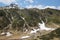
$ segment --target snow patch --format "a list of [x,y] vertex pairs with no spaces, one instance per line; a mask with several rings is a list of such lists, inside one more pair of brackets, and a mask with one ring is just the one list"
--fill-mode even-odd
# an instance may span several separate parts
[[9,32],[2,32],[1,35],[8,36],[10,36],[13,35]]
[[28,32],[27,28],[24,33]]
[[9,31],[8,33],[7,31],[6,36],[11,36],[12,35]]
[[41,29],[33,29],[30,33],[30,34],[34,33],[38,33],[36,32],[40,30]]
[[22,39],[31,37],[29,36],[24,36],[22,37],[20,38]]
[[38,23],[40,30],[44,30],[48,31],[51,30],[55,30],[57,28],[50,28],[46,27],[44,22],[42,20],[42,23]]
[[20,17],[24,20],[26,18],[22,17]]
[[6,32],[2,32],[1,35],[4,35],[5,33]]

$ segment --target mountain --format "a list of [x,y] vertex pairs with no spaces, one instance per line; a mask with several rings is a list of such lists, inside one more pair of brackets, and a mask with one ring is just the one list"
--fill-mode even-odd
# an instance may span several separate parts
[[28,9],[27,8],[21,9],[17,6],[19,5],[12,4],[11,5],[3,7],[0,7],[0,32],[2,30],[6,31],[4,30],[17,30],[17,31],[21,30],[22,31],[26,29],[30,30],[32,27],[38,27],[38,23],[41,23],[42,20],[45,22],[46,26],[51,27],[56,27],[60,25],[60,10],[52,9],[51,8],[41,9],[34,8]]

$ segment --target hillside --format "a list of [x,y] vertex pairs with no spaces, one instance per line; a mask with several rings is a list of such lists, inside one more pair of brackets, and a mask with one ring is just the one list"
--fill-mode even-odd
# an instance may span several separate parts
[[[52,9],[51,8],[46,8],[46,9],[37,9],[37,8],[31,8],[31,9],[27,9],[27,8],[21,9],[16,5],[15,7],[14,5],[10,5],[10,6],[4,8],[4,7],[0,8],[0,33],[4,31],[11,31],[12,30],[12,31],[21,31],[21,32],[24,32],[26,29],[31,30],[32,28],[36,28],[37,27],[38,28],[38,23],[42,23],[42,21],[44,21],[44,23],[46,24],[47,27],[51,27],[51,28],[57,28],[57,27],[60,27],[60,10]],[[11,7],[10,7],[11,6]]]

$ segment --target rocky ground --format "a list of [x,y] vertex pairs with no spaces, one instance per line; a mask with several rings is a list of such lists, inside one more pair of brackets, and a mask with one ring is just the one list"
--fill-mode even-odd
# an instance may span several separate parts
[[[3,39],[10,40],[10,39],[17,39],[20,40],[21,39],[21,40],[56,40],[56,39],[59,39],[59,37],[58,38],[54,36],[55,35],[55,31],[56,31],[57,34],[57,31],[60,31],[60,28],[53,31],[37,31],[37,33],[33,33],[33,34],[31,34],[28,32],[28,33],[16,32],[10,36],[6,36],[6,35],[0,35],[0,39],[4,40]],[[53,37],[52,39],[50,38]],[[50,35],[50,34],[52,34]],[[51,37],[50,36],[51,36]]]

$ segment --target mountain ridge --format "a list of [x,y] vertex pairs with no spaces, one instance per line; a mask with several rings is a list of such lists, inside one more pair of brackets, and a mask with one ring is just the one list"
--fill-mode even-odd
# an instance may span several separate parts
[[[12,27],[12,29],[16,30],[14,29],[20,30],[21,29],[22,30],[23,28],[30,29],[28,28],[33,27],[37,26],[38,28],[38,23],[42,21],[42,20],[47,24],[45,25],[50,25],[48,24],[53,23],[57,25],[60,25],[60,10],[52,9],[49,8],[45,9],[40,9],[42,10],[35,8],[30,9],[24,8],[26,9],[21,9],[17,6],[13,6],[13,3],[10,9],[9,7],[8,9],[3,7],[3,8],[0,9],[0,21],[1,19],[0,24],[1,29],[3,29],[4,31],[5,27],[8,29],[10,28],[8,27],[7,27],[10,23]],[[23,20],[24,17],[25,20]],[[22,19],[22,17],[23,17],[23,18]]]

